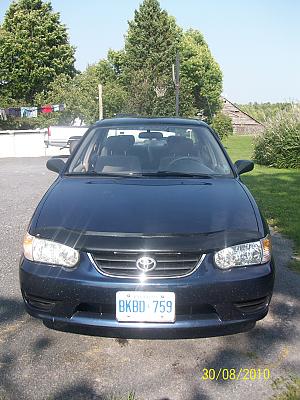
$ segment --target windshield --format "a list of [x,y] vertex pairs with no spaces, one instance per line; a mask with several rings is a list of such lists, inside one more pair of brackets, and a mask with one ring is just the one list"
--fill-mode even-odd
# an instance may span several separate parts
[[152,126],[138,126],[96,127],[89,132],[79,147],[68,169],[68,174],[92,175],[145,176],[200,176],[204,177],[221,176],[233,176],[231,168],[218,142],[208,128],[204,126],[170,126],[164,124]]

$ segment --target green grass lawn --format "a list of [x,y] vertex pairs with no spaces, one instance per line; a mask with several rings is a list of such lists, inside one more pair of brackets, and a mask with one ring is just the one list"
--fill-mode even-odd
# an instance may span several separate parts
[[274,395],[271,399],[276,400],[299,400],[300,398],[300,378],[295,376],[293,377],[283,378],[281,377],[276,379],[273,383],[273,389],[277,391],[278,393]]
[[[300,169],[278,169],[256,165],[253,171],[242,176],[243,181],[251,191],[268,222],[271,226],[275,227],[275,229],[293,239],[295,246],[295,255],[300,255]],[[233,161],[240,159],[252,159],[254,146],[253,143],[253,137],[249,136],[232,136],[224,140],[224,145]],[[294,269],[300,270],[299,266],[300,262],[293,262]]]

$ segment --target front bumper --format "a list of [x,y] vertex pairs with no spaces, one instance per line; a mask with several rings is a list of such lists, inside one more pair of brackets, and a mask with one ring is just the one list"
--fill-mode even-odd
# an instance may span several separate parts
[[[267,314],[274,283],[274,270],[273,261],[263,265],[239,268],[228,271],[222,271],[214,268],[211,254],[206,255],[201,265],[192,275],[182,278],[148,280],[140,283],[137,279],[119,279],[105,276],[98,272],[85,253],[82,253],[80,265],[76,269],[69,271],[59,267],[38,264],[22,258],[20,265],[20,283],[26,309],[30,315],[43,320],[46,326],[57,330],[109,337],[162,339],[191,338],[215,336],[244,332],[254,327],[256,321],[263,318]],[[122,323],[115,319],[115,302],[116,292],[121,290],[170,291],[175,292],[176,300],[176,321],[172,323]]]

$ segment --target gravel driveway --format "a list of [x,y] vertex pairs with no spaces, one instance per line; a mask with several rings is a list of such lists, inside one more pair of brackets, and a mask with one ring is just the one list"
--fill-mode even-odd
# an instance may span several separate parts
[[[0,159],[0,380],[0,399],[37,400],[70,399],[74,400],[105,399],[113,395],[124,396],[134,390],[138,400],[153,400],[240,399],[244,397],[248,400],[268,399],[274,392],[272,388],[272,379],[300,373],[299,318],[300,276],[286,268],[291,254],[291,242],[277,234],[272,237],[277,265],[276,285],[269,315],[250,332],[226,337],[175,341],[120,340],[83,336],[52,331],[44,327],[41,322],[28,316],[23,309],[18,280],[18,263],[23,235],[33,211],[39,200],[56,175],[45,169],[46,158],[26,159]],[[271,380],[201,380],[204,368],[236,368],[271,369]]]

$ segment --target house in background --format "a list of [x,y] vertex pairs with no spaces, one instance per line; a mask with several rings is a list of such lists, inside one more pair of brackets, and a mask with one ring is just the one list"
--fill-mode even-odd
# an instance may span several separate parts
[[234,104],[224,97],[220,97],[223,103],[223,107],[222,112],[226,115],[230,117],[232,121],[233,129],[234,133],[239,135],[252,134],[258,134],[263,132],[265,128],[263,124],[258,121],[245,112],[240,109]]

